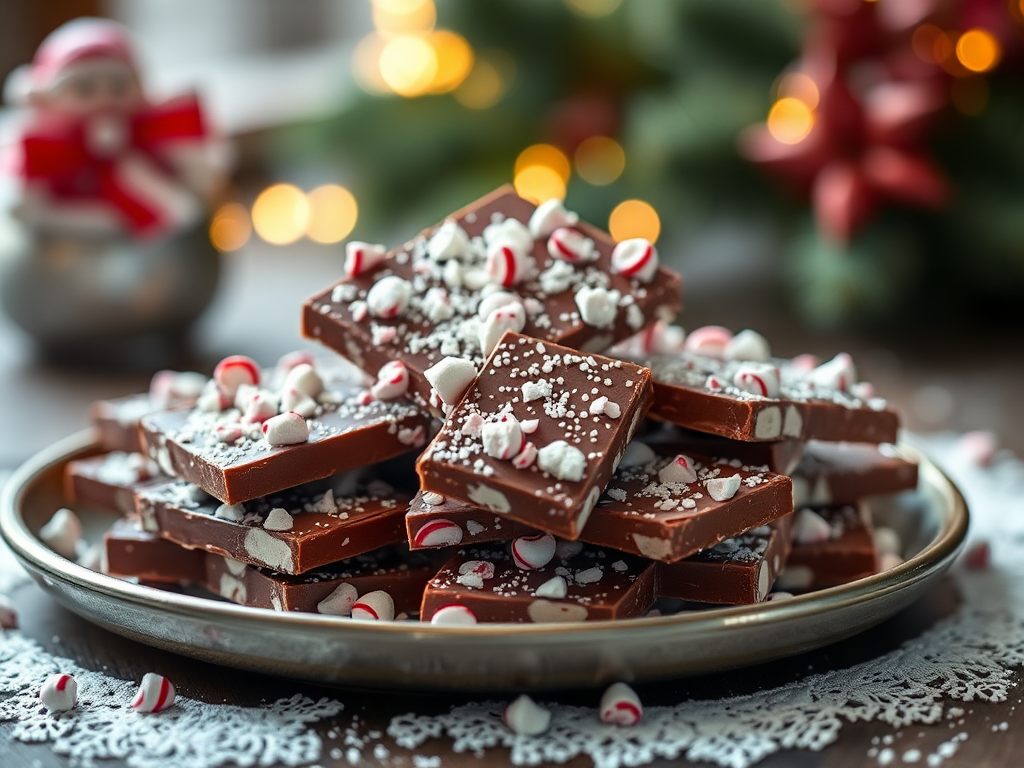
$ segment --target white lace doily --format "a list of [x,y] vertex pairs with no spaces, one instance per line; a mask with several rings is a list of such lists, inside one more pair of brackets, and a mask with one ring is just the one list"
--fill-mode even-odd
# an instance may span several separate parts
[[[1002,454],[990,468],[973,467],[960,454],[958,435],[942,435],[914,440],[953,476],[969,500],[973,515],[971,539],[986,539],[992,547],[992,567],[986,570],[955,569],[954,578],[964,600],[956,612],[899,649],[869,662],[820,674],[756,694],[647,708],[642,724],[630,729],[601,725],[593,708],[555,706],[550,731],[539,737],[513,736],[500,722],[504,702],[465,704],[441,715],[423,716],[413,713],[393,718],[387,731],[398,747],[415,750],[432,738],[450,739],[454,750],[481,753],[496,747],[510,748],[514,764],[560,763],[585,754],[602,768],[642,765],[658,758],[702,760],[733,768],[745,768],[782,749],[820,749],[833,742],[846,722],[875,719],[896,726],[935,722],[962,714],[952,701],[1005,701],[1014,682],[1015,670],[1024,664],[1024,462]],[[126,707],[135,686],[52,656],[34,642],[10,631],[0,639],[0,720],[15,721],[13,737],[25,741],[50,741],[58,753],[70,755],[72,765],[91,765],[97,758],[120,757],[133,767],[179,765],[188,768],[212,768],[230,762],[247,765],[304,764],[318,760],[323,744],[309,724],[341,712],[341,703],[298,696],[255,709],[211,704],[180,698],[176,707],[158,716],[138,716]],[[41,713],[36,694],[43,679],[57,669],[77,675],[80,691],[89,691],[77,709],[61,717]],[[0,552],[0,588],[10,587],[13,578],[9,556]],[[954,754],[963,735],[941,745],[931,766]],[[413,755],[413,766],[439,766],[438,759]],[[379,743],[373,755],[386,759],[390,752]],[[882,764],[886,750],[873,749]]]

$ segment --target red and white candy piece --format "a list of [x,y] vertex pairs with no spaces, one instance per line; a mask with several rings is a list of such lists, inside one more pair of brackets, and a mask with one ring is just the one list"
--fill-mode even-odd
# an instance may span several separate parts
[[366,305],[371,315],[378,318],[389,319],[398,317],[405,312],[413,293],[412,285],[407,281],[395,275],[388,275],[377,281],[366,294]]
[[660,483],[673,483],[688,484],[694,482],[698,477],[693,465],[693,461],[690,457],[680,454],[659,470],[658,475]]
[[552,258],[575,264],[590,262],[596,260],[599,254],[592,239],[588,238],[577,230],[563,227],[555,230],[550,236],[547,242],[547,250]]
[[202,393],[207,380],[202,374],[190,372],[179,372],[168,370],[164,370],[156,373],[151,380],[149,390],[150,401],[156,409],[165,409],[195,401]]
[[538,454],[538,450],[535,444],[531,442],[525,442],[522,449],[512,460],[513,466],[518,469],[527,469],[536,461]]
[[554,558],[556,549],[556,538],[548,532],[536,535],[520,537],[513,540],[511,546],[511,551],[515,564],[522,570],[536,570],[544,567]]
[[503,714],[503,720],[506,726],[516,734],[534,736],[544,733],[550,727],[551,714],[548,710],[538,705],[529,697],[524,694],[507,706]]
[[463,358],[451,357],[445,357],[423,372],[425,377],[442,402],[448,405],[457,405],[477,375],[477,371],[472,362]]
[[0,629],[13,629],[18,627],[18,614],[12,602],[4,595],[0,594]]
[[503,335],[508,331],[521,332],[525,326],[526,320],[526,314],[522,304],[518,302],[505,305],[493,310],[479,328],[479,342],[483,355],[490,355]]
[[82,525],[76,514],[67,508],[60,508],[39,531],[39,538],[57,553],[69,559],[76,559],[77,551],[82,535]]
[[686,336],[683,327],[668,324],[665,320],[658,320],[639,334],[641,348],[644,353],[665,354],[675,354],[681,352],[684,348]]
[[463,529],[458,524],[446,519],[435,519],[425,524],[418,530],[413,539],[414,546],[421,548],[430,548],[452,546],[459,544],[463,537]]
[[254,360],[248,357],[240,355],[233,355],[224,359],[216,366],[213,377],[220,393],[232,403],[240,385],[259,386],[261,379],[260,369]]
[[758,363],[742,363],[734,374],[732,384],[738,389],[767,398],[778,398],[780,391],[780,376],[778,368],[770,364]]
[[619,682],[611,685],[602,696],[600,704],[600,714],[602,722],[621,726],[633,726],[641,721],[643,714],[643,708],[639,698],[633,689],[624,683]]
[[294,388],[288,388],[283,390],[281,395],[280,410],[285,411],[293,411],[301,415],[306,418],[313,416],[318,406],[315,400],[304,392]]
[[501,307],[511,304],[522,303],[520,299],[514,294],[508,291],[494,290],[482,298],[478,306],[478,315],[481,320],[486,320],[492,311]]
[[346,243],[346,256],[344,266],[345,275],[349,277],[355,277],[369,272],[384,261],[387,249],[382,245],[354,241]]
[[300,414],[290,411],[266,420],[263,424],[262,429],[266,442],[273,446],[300,444],[307,441],[310,433],[309,426],[306,421]]
[[297,350],[283,354],[276,364],[277,370],[282,374],[286,375],[288,371],[300,364],[314,365],[315,359],[310,352],[303,350]]
[[353,605],[351,611],[351,618],[360,620],[389,621],[394,620],[395,614],[393,600],[387,592],[380,590],[367,593],[359,598]]
[[377,400],[392,400],[400,397],[408,391],[409,383],[409,376],[407,368],[402,361],[397,360],[386,363],[378,372],[377,381],[371,388],[371,393]]
[[839,353],[831,360],[816,367],[807,374],[807,380],[817,388],[846,391],[857,382],[856,370],[851,356],[846,353]]
[[832,527],[822,516],[810,509],[805,508],[799,511],[795,520],[793,538],[794,542],[800,544],[807,544],[822,543],[830,540],[832,536]]
[[465,231],[453,220],[446,220],[430,238],[427,245],[428,256],[435,261],[441,262],[453,259],[466,259],[471,253],[470,241]]
[[486,272],[490,281],[507,288],[524,281],[529,273],[530,259],[529,253],[512,240],[504,238],[497,241],[488,248],[486,262]]
[[278,415],[279,405],[277,398],[265,390],[258,390],[249,396],[245,406],[242,421],[249,424],[261,424],[274,416]]
[[704,326],[691,331],[686,338],[684,345],[685,351],[710,357],[719,358],[724,357],[726,348],[733,337],[732,331],[720,326]]
[[329,595],[317,604],[317,611],[321,614],[339,616],[350,616],[353,608],[358,598],[357,588],[348,582],[343,582]]
[[456,580],[459,584],[471,588],[483,589],[484,580],[489,580],[493,578],[495,573],[495,566],[493,562],[477,560],[470,560],[461,564],[459,568],[459,575]]
[[976,430],[964,434],[959,440],[958,451],[969,464],[979,467],[990,466],[998,450],[998,439],[993,432],[986,430]]
[[710,373],[705,381],[705,389],[712,392],[718,392],[723,390],[726,386],[726,382],[718,376]]
[[450,626],[469,626],[477,624],[478,620],[474,612],[465,606],[456,604],[449,604],[441,607],[437,609],[431,618],[431,625]]
[[749,361],[765,363],[771,359],[770,345],[762,335],[750,329],[744,329],[730,339],[723,350],[725,358],[729,360]]
[[498,421],[485,422],[481,427],[480,432],[484,453],[489,456],[503,460],[510,460],[522,451],[526,441],[518,421],[512,414],[505,414]]
[[706,484],[706,488],[709,494],[715,501],[722,502],[732,498],[737,493],[741,481],[740,474],[725,477],[719,477],[708,480]]
[[227,444],[233,444],[243,436],[244,430],[240,424],[233,422],[225,422],[216,424],[213,428],[213,436],[220,442]]
[[484,229],[483,236],[487,246],[503,241],[509,242],[515,245],[520,251],[528,253],[532,250],[534,239],[526,225],[514,218],[509,217],[489,225]]
[[658,267],[658,253],[651,242],[643,238],[634,238],[619,242],[613,250],[611,257],[611,268],[612,272],[647,283],[653,279]]
[[176,693],[174,685],[166,678],[155,673],[146,673],[143,677],[137,694],[131,705],[137,712],[145,714],[160,712],[170,707],[174,704]]
[[808,373],[820,364],[818,357],[812,354],[806,353],[792,358],[789,362],[789,369],[796,372]]
[[598,287],[593,288],[582,285],[574,296],[581,320],[586,324],[598,328],[609,328],[614,325],[618,312],[618,301],[621,295],[616,291],[611,291]]
[[44,682],[39,692],[39,697],[44,706],[51,712],[57,711],[59,712],[68,711],[75,707],[77,700],[77,682],[73,676],[65,673],[56,673],[49,676]]
[[531,216],[528,225],[529,232],[534,239],[539,239],[551,234],[559,228],[575,226],[579,220],[578,214],[567,210],[560,199],[552,198],[540,204]]
[[299,363],[291,368],[285,376],[282,386],[282,390],[295,389],[314,399],[324,390],[323,380],[312,364],[308,363]]

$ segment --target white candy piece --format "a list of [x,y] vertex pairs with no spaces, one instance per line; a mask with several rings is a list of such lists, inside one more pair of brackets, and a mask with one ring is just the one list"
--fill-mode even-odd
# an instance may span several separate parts
[[281,390],[296,389],[311,398],[315,398],[320,395],[324,388],[323,380],[312,364],[300,363],[290,369],[286,375]]
[[525,280],[529,274],[530,258],[529,253],[512,240],[504,238],[488,247],[486,262],[486,272],[489,280],[506,288],[517,284]]
[[68,559],[75,559],[77,555],[77,549],[82,536],[82,526],[80,520],[74,512],[66,508],[60,508],[39,531],[39,538],[53,550]]
[[557,228],[574,226],[580,221],[577,213],[566,210],[561,200],[553,198],[540,204],[531,216],[528,226],[529,232],[535,240],[551,235]]
[[282,531],[291,530],[294,524],[294,518],[283,508],[278,507],[271,510],[264,521],[263,528],[270,531]]
[[478,315],[481,320],[486,320],[492,311],[501,307],[511,304],[523,302],[514,294],[506,291],[494,290],[482,298],[478,306]]
[[615,247],[611,256],[611,268],[613,273],[620,274],[625,277],[634,278],[644,283],[651,282],[657,270],[659,261],[657,251],[649,241],[643,238],[634,238],[619,242]]
[[817,388],[846,391],[857,382],[856,370],[851,356],[846,353],[839,353],[831,360],[816,367],[807,374],[807,380]]
[[305,393],[298,389],[290,388],[283,391],[281,397],[280,409],[283,411],[292,411],[297,413],[306,418],[313,416],[318,406],[315,400]]
[[44,706],[51,712],[59,712],[68,711],[75,707],[77,700],[77,682],[72,675],[61,673],[56,673],[49,676],[44,682],[39,692],[39,697]]
[[550,236],[547,242],[547,249],[550,256],[554,259],[565,261],[574,264],[590,262],[596,260],[599,254],[592,240],[576,230],[562,227],[555,230]]
[[829,523],[817,513],[810,509],[804,508],[798,512],[794,526],[793,541],[799,544],[811,544],[829,541],[832,536],[832,529]]
[[429,368],[424,371],[424,375],[442,402],[448,405],[457,405],[477,375],[477,371],[472,362],[463,358],[451,357],[445,357]]
[[544,733],[550,727],[551,715],[548,710],[538,705],[529,697],[524,694],[507,706],[503,714],[503,720],[506,726],[516,734],[534,736]]
[[145,714],[160,712],[172,706],[175,700],[176,694],[174,685],[165,677],[154,673],[146,673],[141,682],[139,690],[131,705],[137,712]]
[[262,429],[266,442],[273,446],[280,446],[305,443],[308,439],[311,430],[306,421],[300,414],[290,411],[268,419],[263,424]]
[[0,594],[0,629],[13,629],[18,627],[18,614],[12,602],[4,595]]
[[454,220],[446,220],[431,237],[427,245],[427,253],[432,260],[441,262],[455,259],[464,260],[470,256],[472,252],[468,235]]
[[469,626],[477,624],[477,618],[474,612],[465,606],[461,605],[453,604],[440,607],[435,612],[431,618],[431,625],[448,626]]
[[743,363],[737,369],[732,382],[733,386],[746,392],[768,398],[778,398],[780,391],[780,376],[778,368],[772,365],[760,363]]
[[586,471],[587,461],[586,456],[577,448],[559,439],[539,449],[537,459],[539,467],[544,471],[561,480],[567,480],[575,482],[581,481]]
[[647,353],[660,354],[677,354],[684,349],[686,337],[684,329],[677,325],[671,325],[663,320],[658,320],[639,335],[642,337],[643,351]]
[[366,593],[354,603],[351,610],[352,619],[365,620],[393,621],[395,616],[394,604],[390,595],[386,591],[379,590]]
[[725,386],[725,382],[717,376],[713,374],[710,374],[705,381],[705,387],[708,391],[715,392],[721,391]]
[[518,469],[526,469],[535,462],[539,452],[535,444],[531,442],[526,442],[521,450],[512,460],[513,465]]
[[634,690],[624,683],[619,682],[611,685],[602,696],[600,704],[600,714],[602,722],[621,726],[633,726],[641,721],[643,714],[643,708],[640,700]]
[[482,426],[480,432],[484,453],[489,456],[503,460],[510,460],[521,452],[526,442],[517,419],[510,414],[506,414],[495,422],[485,422]]
[[521,537],[514,539],[511,545],[511,550],[515,564],[522,570],[536,570],[545,566],[554,558],[556,549],[556,541],[554,536],[549,533],[544,533],[533,536]]
[[619,405],[611,401],[605,396],[601,396],[591,402],[588,410],[591,415],[606,415],[613,419],[617,419],[621,414],[621,409]]
[[314,365],[315,361],[313,356],[310,352],[303,350],[296,350],[283,354],[279,359],[276,365],[277,370],[282,374],[286,375],[288,371],[298,365],[303,364]]
[[422,526],[414,536],[413,543],[418,548],[432,548],[458,545],[462,540],[464,533],[460,525],[446,519],[435,519]]
[[618,466],[621,468],[639,467],[644,466],[654,460],[656,455],[649,445],[638,440],[634,440],[627,445]]
[[560,560],[564,561],[572,558],[582,552],[583,547],[583,543],[579,541],[573,541],[558,539],[556,546],[556,557]]
[[723,351],[726,360],[733,360],[757,362],[768,362],[771,358],[770,345],[764,337],[755,331],[747,329],[735,335],[726,345]]
[[339,616],[350,616],[353,608],[358,598],[357,588],[347,582],[343,582],[329,595],[317,604],[317,611],[321,614]]
[[583,285],[575,295],[575,301],[582,320],[585,324],[600,328],[609,328],[613,326],[618,313],[618,301],[621,295],[616,291],[609,291],[602,288],[592,288]]
[[156,373],[151,380],[149,391],[150,403],[157,409],[162,410],[196,400],[202,393],[207,381],[206,377],[199,373],[164,370]]
[[492,223],[485,228],[483,235],[487,247],[503,241],[514,244],[516,248],[522,252],[528,253],[532,250],[534,239],[526,225],[514,218],[507,218],[498,222]]
[[502,336],[508,331],[521,332],[525,326],[526,320],[526,313],[521,303],[516,302],[508,304],[493,310],[485,321],[479,327],[479,341],[482,353],[486,356],[492,352],[499,342]]
[[378,400],[391,400],[401,397],[407,392],[409,385],[409,377],[407,368],[402,361],[396,360],[387,363],[378,370],[377,381],[371,388],[371,395]]
[[242,417],[243,422],[249,424],[263,423],[268,419],[278,415],[279,405],[277,398],[271,393],[264,390],[258,390],[248,397]]
[[224,359],[216,366],[213,377],[219,391],[229,402],[233,401],[240,385],[259,386],[261,379],[260,369],[256,362],[246,356],[234,355]]
[[439,493],[427,491],[422,494],[421,499],[423,503],[429,506],[437,506],[445,502],[445,497]]
[[407,281],[394,275],[388,275],[377,281],[369,290],[366,297],[366,302],[369,312],[375,317],[387,319],[398,317],[404,313],[413,293],[412,285]]
[[243,520],[245,516],[245,510],[243,504],[238,503],[236,504],[222,504],[216,508],[214,515],[215,517],[235,522],[239,522]]
[[766,596],[764,600],[766,602],[782,601],[794,598],[793,593],[784,591],[776,591],[778,592],[773,592]]
[[473,412],[466,417],[460,430],[461,435],[476,437],[480,435],[484,421],[482,416],[478,412]]
[[473,588],[482,588],[484,580],[488,580],[494,578],[495,568],[494,563],[487,561],[471,560],[461,564],[459,568],[459,576],[456,581],[462,585]]
[[659,470],[658,475],[661,483],[673,483],[688,484],[694,482],[697,478],[697,473],[693,466],[693,461],[690,457],[680,454]]
[[355,277],[369,272],[384,261],[387,249],[382,245],[354,241],[346,243],[346,255],[344,265],[344,271],[347,277]]
[[707,481],[706,488],[709,494],[715,501],[722,502],[733,498],[739,489],[740,483],[740,474],[730,476],[714,478]]
[[685,351],[710,357],[719,358],[724,357],[726,348],[733,337],[732,331],[720,326],[705,326],[694,330],[687,336],[684,346]]

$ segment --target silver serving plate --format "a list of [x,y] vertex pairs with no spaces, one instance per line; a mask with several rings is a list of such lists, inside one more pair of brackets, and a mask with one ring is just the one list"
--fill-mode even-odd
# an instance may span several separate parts
[[[901,449],[921,463],[919,491],[873,506],[875,521],[896,528],[903,540],[907,561],[893,569],[850,584],[771,603],[687,612],[671,616],[574,624],[480,625],[465,628],[439,627],[412,622],[374,623],[303,613],[281,613],[146,587],[95,572],[57,555],[37,538],[36,532],[64,502],[63,467],[69,460],[98,452],[90,432],[82,432],[51,447],[27,462],[7,483],[0,505],[0,532],[32,577],[64,606],[88,620],[133,640],[213,663],[322,683],[382,688],[517,690],[602,685],[618,680],[637,681],[697,674],[769,661],[839,641],[888,618],[914,601],[950,566],[964,543],[969,514],[961,494],[931,461],[908,446]],[[97,531],[111,519],[82,510],[87,530]]]

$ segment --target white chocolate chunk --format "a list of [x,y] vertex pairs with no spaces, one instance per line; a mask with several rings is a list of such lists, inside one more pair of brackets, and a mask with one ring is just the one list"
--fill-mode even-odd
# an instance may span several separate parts
[[264,521],[263,525],[264,529],[271,531],[282,531],[291,530],[294,524],[294,518],[283,508],[278,507],[271,510]]
[[445,357],[429,368],[424,371],[424,376],[437,393],[442,402],[448,405],[456,405],[461,399],[477,375],[477,371],[472,362],[463,358]]
[[587,464],[586,456],[577,448],[562,440],[557,440],[539,449],[537,459],[539,467],[544,471],[561,480],[580,481],[584,476]]
[[724,357],[729,360],[734,360],[767,363],[771,358],[770,345],[764,337],[755,331],[747,329],[737,334],[729,340],[724,349]]
[[708,493],[715,501],[722,502],[731,499],[735,495],[739,488],[741,479],[739,474],[735,474],[727,477],[720,477],[711,479],[707,481],[706,486]]
[[343,582],[329,595],[317,604],[317,611],[323,615],[351,616],[352,609],[358,598],[357,588],[347,582]]

